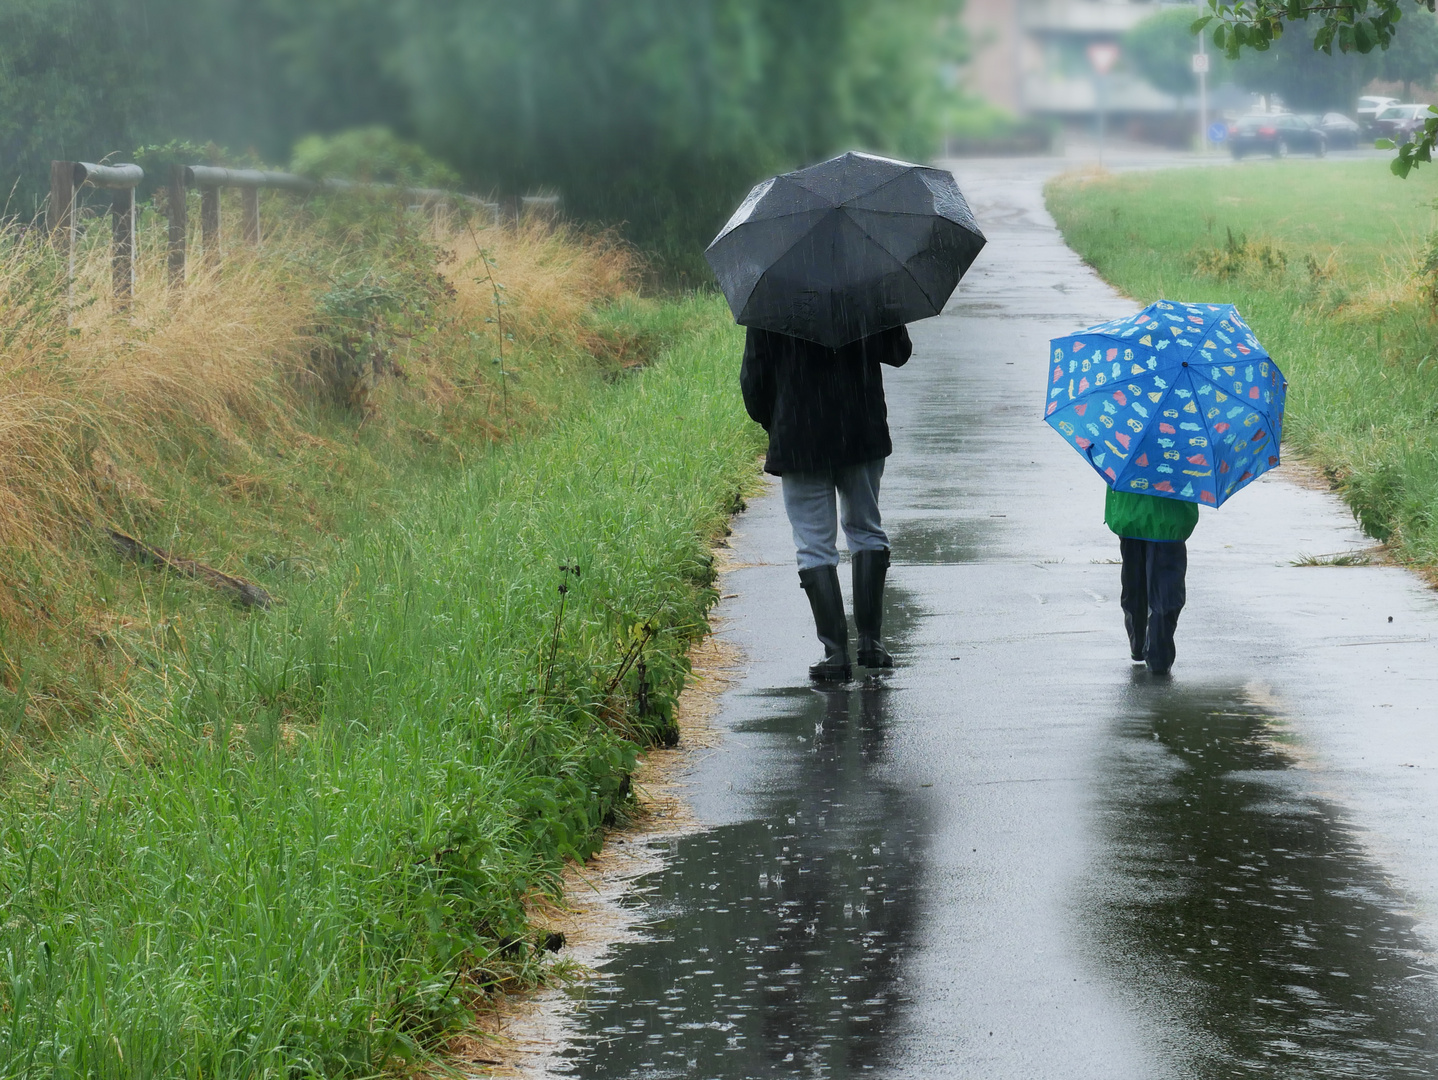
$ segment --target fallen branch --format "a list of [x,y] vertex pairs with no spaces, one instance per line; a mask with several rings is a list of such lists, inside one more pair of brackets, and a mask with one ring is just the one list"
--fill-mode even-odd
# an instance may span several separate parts
[[266,590],[259,586],[194,560],[174,555],[112,528],[107,528],[108,536],[121,555],[137,561],[155,564],[229,592],[244,605],[264,609],[271,607],[275,600]]

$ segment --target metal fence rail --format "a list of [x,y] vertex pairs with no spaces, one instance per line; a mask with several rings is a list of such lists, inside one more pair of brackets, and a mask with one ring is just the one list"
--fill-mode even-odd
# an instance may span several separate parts
[[[497,223],[501,218],[501,205],[466,193],[438,189],[331,179],[318,180],[283,172],[175,164],[170,169],[168,188],[168,271],[172,286],[184,285],[189,232],[187,194],[192,189],[200,190],[200,252],[207,261],[219,260],[222,248],[220,191],[225,188],[240,189],[242,205],[241,237],[250,245],[259,246],[262,238],[259,193],[262,189],[281,190],[308,197],[320,193],[376,193],[425,206],[459,204],[485,212]],[[74,276],[77,198],[85,187],[112,190],[112,256],[114,295],[127,305],[133,294],[135,277],[136,225],[135,189],[145,178],[141,167],[134,164],[100,165],[84,162],[52,161],[50,200],[47,209],[47,227],[55,243],[65,248],[70,278]],[[553,214],[558,209],[556,196],[526,196],[521,203],[526,211]]]
[[47,227],[65,248],[68,275],[73,279],[75,250],[75,205],[77,193],[86,186],[115,191],[111,204],[112,230],[112,274],[114,295],[126,305],[132,296],[135,278],[134,261],[136,216],[135,189],[143,179],[143,169],[133,164],[101,165],[85,162],[53,161],[51,169],[51,195],[47,213]]

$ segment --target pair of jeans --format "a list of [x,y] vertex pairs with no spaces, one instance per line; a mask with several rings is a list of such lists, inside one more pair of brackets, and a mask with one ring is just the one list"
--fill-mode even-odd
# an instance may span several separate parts
[[1133,659],[1143,659],[1151,670],[1161,673],[1170,670],[1176,655],[1174,636],[1179,615],[1186,601],[1186,546],[1183,541],[1165,542],[1120,538],[1122,560],[1121,585],[1121,601]]
[[781,478],[785,509],[791,525],[799,570],[838,565],[837,532],[841,523],[851,552],[888,549],[890,543],[882,528],[878,502],[880,484],[886,459],[878,458],[855,466],[812,472],[784,472]]

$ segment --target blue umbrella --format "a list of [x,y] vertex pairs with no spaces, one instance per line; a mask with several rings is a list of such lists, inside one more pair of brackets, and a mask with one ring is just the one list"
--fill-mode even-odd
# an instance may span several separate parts
[[1118,491],[1145,493],[1215,506],[1278,463],[1286,380],[1232,304],[1192,304],[1160,300],[1133,316],[1094,326],[1074,335],[1053,339],[1046,420]]

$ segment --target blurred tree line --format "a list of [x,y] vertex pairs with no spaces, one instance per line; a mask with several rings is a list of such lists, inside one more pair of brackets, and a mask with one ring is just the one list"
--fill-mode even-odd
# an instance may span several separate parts
[[934,151],[945,100],[939,69],[962,58],[965,44],[957,20],[957,0],[347,0],[0,0],[0,175],[16,184],[10,210],[28,213],[45,194],[51,158],[88,158],[179,138],[227,145],[273,162],[287,161],[296,142],[307,134],[381,125],[421,144],[476,188],[510,195],[541,188],[560,191],[574,217],[626,224],[632,238],[678,265],[694,267],[696,246],[714,232],[751,183],[770,172],[855,146],[922,158]]
[[[1290,109],[1312,112],[1337,111],[1352,112],[1364,87],[1375,79],[1404,84],[1405,101],[1416,86],[1428,86],[1438,74],[1438,16],[1417,4],[1403,14],[1390,48],[1367,53],[1334,51],[1332,56],[1314,50],[1314,37],[1320,25],[1295,21],[1266,51],[1247,51],[1235,62],[1216,52],[1211,57],[1210,87],[1229,82],[1259,94],[1277,94]],[[1123,43],[1126,60],[1156,88],[1177,98],[1197,93],[1197,84],[1188,58],[1197,50],[1197,40],[1191,29],[1196,12],[1186,7],[1157,13],[1134,28]]]

